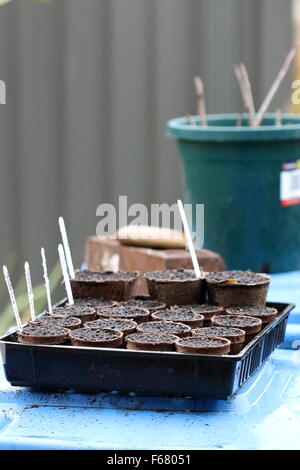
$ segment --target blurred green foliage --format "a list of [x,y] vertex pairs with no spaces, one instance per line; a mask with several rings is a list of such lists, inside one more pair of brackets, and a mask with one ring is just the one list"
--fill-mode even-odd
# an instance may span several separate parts
[[[1,335],[5,334],[8,328],[16,324],[16,323],[3,275],[0,277],[0,303],[6,302],[6,304],[0,315],[0,333]],[[25,277],[23,276],[14,286],[15,295],[19,311],[23,322],[25,323],[30,318],[30,312],[26,287]],[[36,314],[40,313],[46,306],[47,301],[44,283],[41,283],[33,288]],[[61,280],[61,270],[60,265],[58,262],[53,269],[49,276],[51,291],[53,292]],[[16,266],[17,256],[11,252],[7,257],[5,264],[6,265],[11,276],[13,277],[14,270]]]

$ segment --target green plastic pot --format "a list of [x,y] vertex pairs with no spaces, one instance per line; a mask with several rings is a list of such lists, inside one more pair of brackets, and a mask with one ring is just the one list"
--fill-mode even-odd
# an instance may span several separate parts
[[267,114],[261,127],[249,128],[245,120],[241,126],[236,126],[238,116],[234,113],[226,115],[208,115],[208,127],[189,125],[185,117],[171,120],[167,125],[169,134],[177,139],[179,149],[183,166],[186,198],[188,203],[205,205],[205,248],[218,252],[223,256],[229,269],[250,269],[255,271],[280,272],[300,269],[300,204],[282,206],[280,199],[280,176],[283,163],[296,162],[300,157],[300,116],[286,114],[282,115],[282,126],[275,127],[275,114]]

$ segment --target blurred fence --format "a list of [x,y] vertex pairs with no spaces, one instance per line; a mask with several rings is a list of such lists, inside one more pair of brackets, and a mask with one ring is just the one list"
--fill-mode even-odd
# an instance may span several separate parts
[[[97,205],[103,202],[116,202],[119,194],[127,194],[130,202],[171,202],[181,195],[180,165],[175,146],[165,135],[165,120],[194,111],[192,76],[199,72],[205,81],[208,112],[225,112],[242,110],[239,92],[232,70],[232,64],[241,59],[247,63],[257,103],[261,101],[290,46],[291,36],[290,2],[279,0],[54,0],[48,4],[37,5],[28,0],[16,0],[0,9],[0,78],[7,84],[7,105],[0,105],[0,221],[0,256],[3,261],[9,249],[18,254],[21,267],[25,257],[31,261],[36,283],[41,280],[40,248],[43,244],[48,251],[50,269],[57,261],[58,215],[65,215],[76,264],[82,259],[85,235],[95,233]],[[278,95],[272,109],[286,101],[289,93],[288,79]]]

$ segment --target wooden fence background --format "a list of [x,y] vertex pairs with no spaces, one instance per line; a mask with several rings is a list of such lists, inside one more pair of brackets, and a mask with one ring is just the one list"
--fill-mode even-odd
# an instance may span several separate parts
[[[76,263],[83,259],[83,246],[86,235],[96,233],[96,207],[103,202],[118,202],[118,195],[127,195],[129,203],[174,202],[182,193],[180,165],[174,142],[166,137],[165,124],[167,119],[194,111],[192,77],[199,72],[205,81],[208,112],[234,112],[242,109],[239,91],[231,66],[238,60],[246,61],[253,84],[256,103],[260,102],[277,72],[290,45],[292,34],[290,1],[275,0],[57,0],[41,5],[34,4],[31,0],[16,0],[0,8],[0,78],[7,84],[7,104],[0,106],[0,255],[2,263],[10,250],[17,253],[20,270],[25,258],[31,261],[35,282],[41,279],[40,254],[41,244],[47,249],[50,268],[57,260],[58,227],[57,220],[59,215],[65,216]],[[287,79],[271,109],[289,100],[290,84]]]

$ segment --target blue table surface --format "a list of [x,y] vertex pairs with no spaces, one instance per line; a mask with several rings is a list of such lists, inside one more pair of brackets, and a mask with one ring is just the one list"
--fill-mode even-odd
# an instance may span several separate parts
[[203,449],[300,449],[300,350],[296,350],[300,343],[300,271],[286,274],[274,275],[269,294],[269,301],[294,302],[297,306],[290,318],[283,348],[275,351],[267,362],[233,398],[226,401],[204,400],[195,400],[188,398],[174,398],[140,397],[133,394],[122,396],[113,393],[84,395],[68,393],[39,393],[22,387],[12,387],[5,379],[2,366],[0,372],[0,449]]

